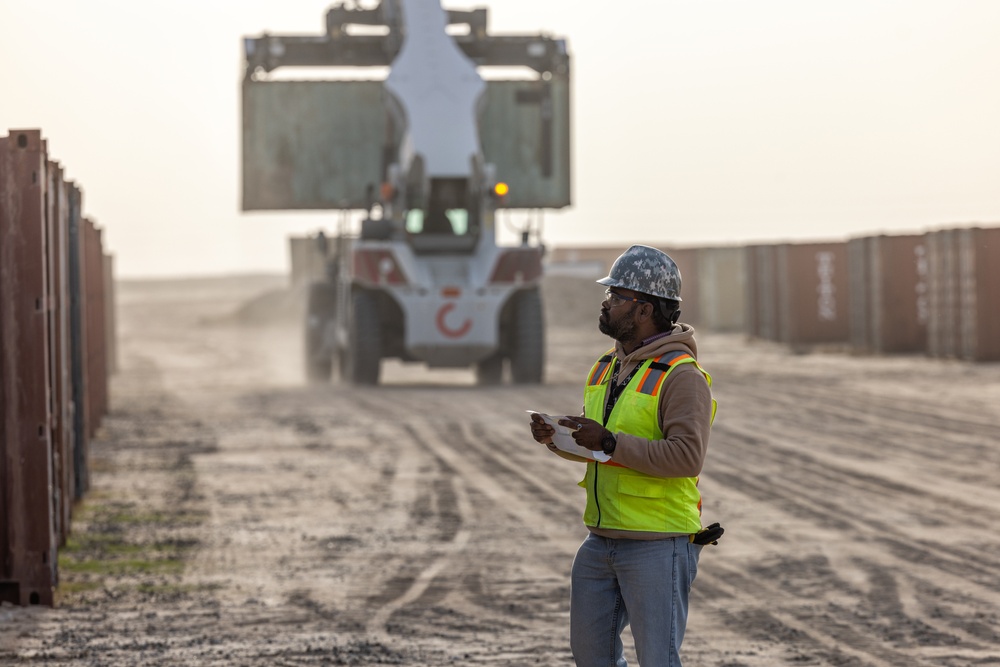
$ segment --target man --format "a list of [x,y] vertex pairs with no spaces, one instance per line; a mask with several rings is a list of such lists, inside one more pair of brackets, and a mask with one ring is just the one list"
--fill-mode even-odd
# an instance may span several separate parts
[[565,453],[551,443],[556,431],[538,416],[532,414],[532,437],[564,458],[588,462],[582,486],[588,491],[584,521],[590,532],[573,562],[571,585],[571,648],[578,667],[626,666],[621,633],[630,623],[640,667],[680,667],[679,650],[686,625],[689,593],[702,547],[693,540],[701,530],[701,500],[697,482],[705,457],[715,405],[710,388],[711,377],[699,366],[693,327],[678,323],[681,277],[674,260],[660,250],[635,244],[615,261],[608,276],[596,282],[607,286],[599,320],[599,330],[616,341],[615,348],[601,357],[588,375],[583,416],[561,418],[559,424],[573,429],[574,442],[608,460],[602,462]]

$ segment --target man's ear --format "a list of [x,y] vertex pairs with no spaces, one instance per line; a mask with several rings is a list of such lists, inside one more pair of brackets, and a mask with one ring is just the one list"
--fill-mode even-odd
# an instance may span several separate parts
[[[640,304],[640,312],[644,319],[652,319],[656,305],[648,302],[644,302]],[[646,308],[648,305],[648,309]]]

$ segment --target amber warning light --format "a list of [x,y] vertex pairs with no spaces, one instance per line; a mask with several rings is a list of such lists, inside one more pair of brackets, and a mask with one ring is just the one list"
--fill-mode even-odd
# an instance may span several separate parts
[[509,192],[509,185],[503,182],[497,182],[494,187],[494,194],[499,197],[505,197]]

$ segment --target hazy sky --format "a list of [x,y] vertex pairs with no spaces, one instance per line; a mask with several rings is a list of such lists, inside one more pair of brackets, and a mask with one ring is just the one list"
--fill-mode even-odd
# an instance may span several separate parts
[[[882,232],[909,232],[974,223],[1000,223],[1000,0],[652,0],[618,4],[586,0],[497,0],[488,6],[493,32],[547,32],[568,38],[574,66],[574,207],[545,215],[545,240],[552,245],[647,242],[683,245],[772,240],[844,238]],[[263,33],[320,33],[329,3],[322,0],[175,0],[166,4],[123,0],[0,0],[0,130],[42,128],[51,154],[85,190],[85,210],[102,227],[119,276],[157,276],[287,269],[287,237],[331,225],[336,213],[240,213],[239,86],[242,74],[242,36]],[[486,3],[446,3],[446,7],[469,8]]]

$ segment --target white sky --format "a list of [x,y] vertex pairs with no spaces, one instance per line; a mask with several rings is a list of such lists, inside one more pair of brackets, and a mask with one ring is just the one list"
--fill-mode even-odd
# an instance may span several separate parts
[[[582,0],[495,0],[489,7],[492,32],[547,32],[568,38],[574,66],[574,206],[566,212],[545,214],[545,241],[555,245],[646,242],[683,245],[833,238],[1000,221],[1000,0],[647,0],[625,4]],[[120,277],[287,270],[287,237],[331,225],[335,214],[240,213],[239,86],[242,74],[242,36],[263,33],[321,33],[327,0],[174,0],[166,4],[125,0],[0,0],[0,130],[42,128],[53,157],[85,191],[84,210],[102,227]],[[456,8],[483,6],[484,2],[445,3]]]

